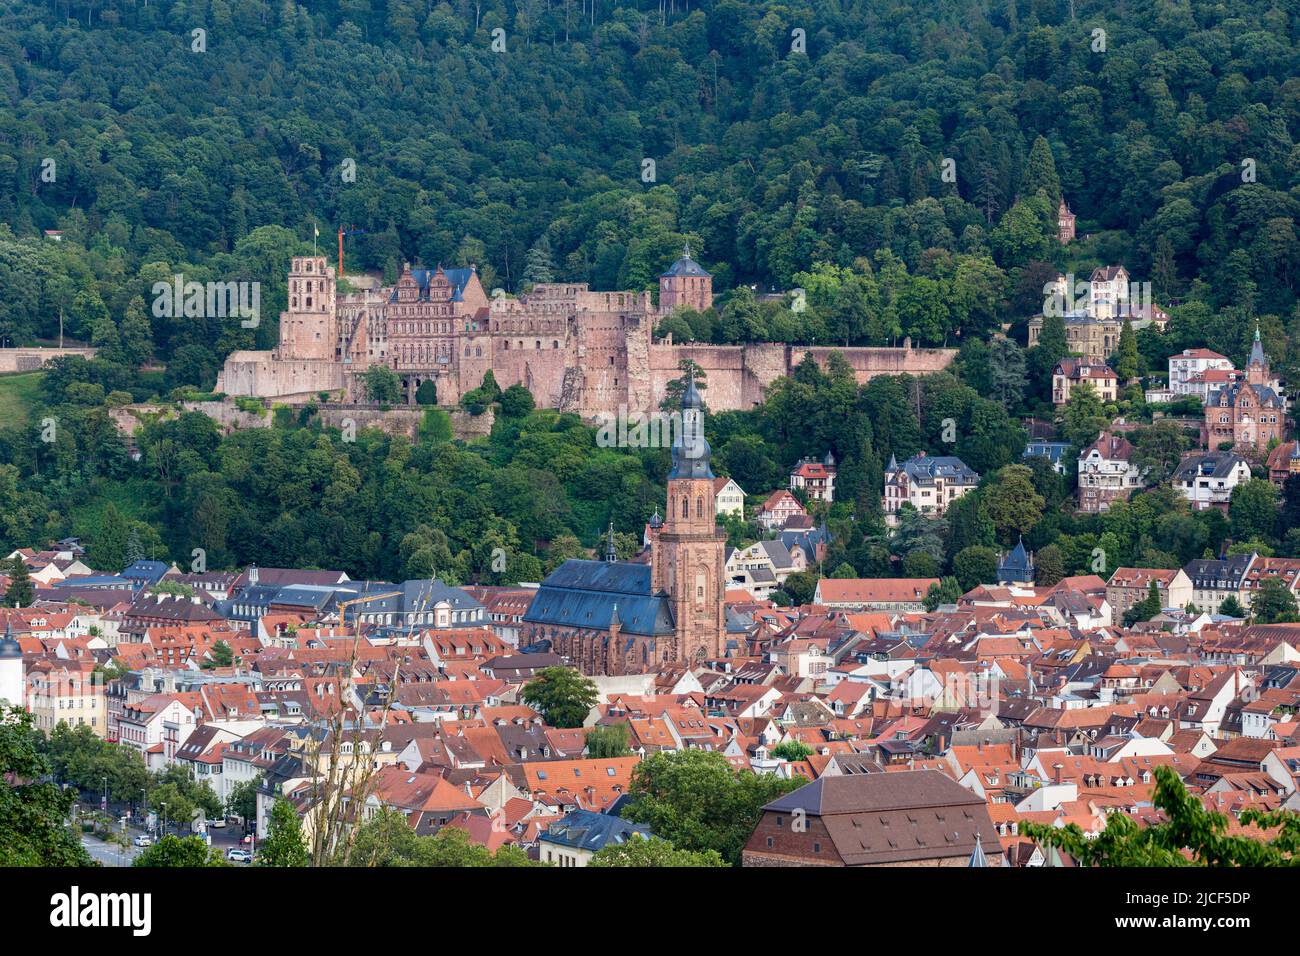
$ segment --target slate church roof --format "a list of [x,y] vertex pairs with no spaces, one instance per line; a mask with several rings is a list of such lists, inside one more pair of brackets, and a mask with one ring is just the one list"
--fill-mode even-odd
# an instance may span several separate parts
[[651,593],[651,569],[647,564],[571,559],[566,561],[543,581],[523,618],[525,622],[568,628],[608,629],[617,617],[622,633],[649,636],[667,635],[675,632],[667,597]]

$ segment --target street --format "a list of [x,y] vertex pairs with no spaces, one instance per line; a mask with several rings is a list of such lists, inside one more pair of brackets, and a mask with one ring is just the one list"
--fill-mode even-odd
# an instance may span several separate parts
[[119,846],[107,843],[90,834],[82,834],[81,839],[82,844],[94,859],[105,866],[130,866],[135,857],[141,852],[141,848],[131,846],[125,850]]

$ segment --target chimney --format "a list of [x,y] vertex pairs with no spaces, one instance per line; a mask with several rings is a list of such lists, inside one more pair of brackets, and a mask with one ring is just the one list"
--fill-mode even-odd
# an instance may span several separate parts
[[1064,765],[1059,762],[1053,765],[1054,775],[1054,783],[1058,785],[1061,783],[1062,770]]

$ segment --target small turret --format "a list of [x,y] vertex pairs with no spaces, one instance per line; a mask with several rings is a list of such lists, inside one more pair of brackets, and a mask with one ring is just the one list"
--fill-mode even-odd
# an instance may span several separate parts
[[12,622],[12,615],[7,618],[3,637],[0,641],[0,659],[22,658],[21,646],[13,635]]

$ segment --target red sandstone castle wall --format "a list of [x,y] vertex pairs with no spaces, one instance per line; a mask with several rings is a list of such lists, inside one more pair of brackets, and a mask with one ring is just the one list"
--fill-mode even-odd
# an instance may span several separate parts
[[824,369],[830,352],[839,351],[852,367],[860,385],[879,375],[928,374],[945,369],[957,354],[955,349],[845,348],[789,346],[777,343],[754,343],[746,345],[721,346],[693,344],[677,345],[654,344],[649,347],[649,367],[652,407],[656,409],[666,394],[669,382],[680,377],[680,362],[685,359],[693,360],[707,375],[706,403],[712,410],[745,410],[763,401],[765,390],[779,377],[790,374],[808,351]]

